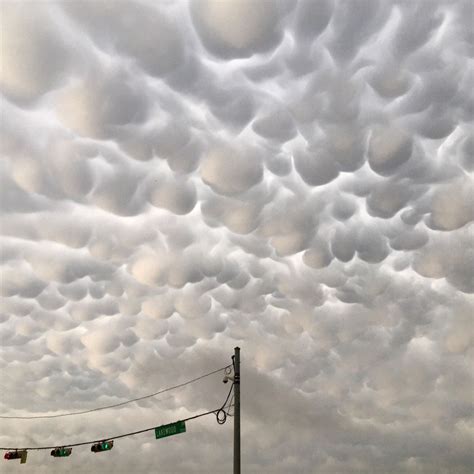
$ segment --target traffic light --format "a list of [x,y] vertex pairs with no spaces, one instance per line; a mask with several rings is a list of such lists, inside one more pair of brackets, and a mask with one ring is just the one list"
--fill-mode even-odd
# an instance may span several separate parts
[[91,450],[91,451],[95,453],[110,450],[113,448],[113,444],[114,444],[113,440],[109,441],[105,441],[92,445]]
[[6,453],[5,452],[4,459],[7,460],[18,459],[22,460],[20,462],[21,464],[26,463],[27,455],[27,451],[25,450],[17,450],[13,451],[10,451]]
[[71,455],[72,449],[73,448],[56,448],[51,451],[51,456],[56,457],[66,457]]
[[8,452],[4,455],[4,459],[8,460],[17,459],[21,458],[21,456],[20,452],[16,451],[10,451],[12,452]]

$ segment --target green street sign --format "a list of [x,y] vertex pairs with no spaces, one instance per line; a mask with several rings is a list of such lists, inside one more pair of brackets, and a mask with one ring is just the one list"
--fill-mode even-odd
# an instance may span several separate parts
[[177,434],[186,432],[186,427],[184,421],[180,421],[155,428],[155,435],[156,439],[162,438]]

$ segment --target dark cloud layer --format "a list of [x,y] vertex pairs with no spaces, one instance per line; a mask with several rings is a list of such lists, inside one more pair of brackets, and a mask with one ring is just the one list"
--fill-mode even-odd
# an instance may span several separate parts
[[[0,366],[2,370],[1,414],[40,414],[91,408],[137,397],[226,364],[234,346],[241,345],[243,358],[243,471],[250,473],[469,473],[473,466],[472,374],[474,267],[473,232],[474,210],[472,112],[472,5],[469,1],[292,1],[203,0],[186,2],[3,2],[0,78],[2,109],[0,183],[1,235]],[[193,386],[121,409],[68,419],[3,422],[0,445],[35,445],[81,441],[169,422],[218,406],[227,392],[218,375]],[[187,434],[156,442],[151,434],[118,441],[112,453],[96,456],[78,447],[66,462],[71,473],[227,472],[231,469],[232,421],[221,427],[209,418],[190,422]],[[27,465],[39,473],[63,472],[64,466],[45,452],[31,452]],[[9,462],[9,473],[24,468]]]

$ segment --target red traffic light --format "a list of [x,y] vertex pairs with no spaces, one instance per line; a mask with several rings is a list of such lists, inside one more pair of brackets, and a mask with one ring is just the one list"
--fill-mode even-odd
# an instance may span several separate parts
[[15,459],[20,459],[21,457],[21,456],[20,452],[16,451],[13,451],[5,453],[4,458],[4,459],[8,460]]
[[26,462],[27,456],[27,451],[25,450],[17,450],[13,451],[10,451],[5,453],[4,458],[5,460],[20,459],[20,463],[22,464]]
[[95,444],[91,446],[91,451],[95,453],[110,450],[113,448],[113,444],[114,444],[113,440],[109,441],[105,441]]

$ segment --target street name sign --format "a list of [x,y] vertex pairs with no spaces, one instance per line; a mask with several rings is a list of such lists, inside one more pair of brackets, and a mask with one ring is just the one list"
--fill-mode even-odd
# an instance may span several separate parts
[[186,427],[184,421],[179,421],[177,422],[161,426],[155,428],[155,435],[156,439],[158,439],[170,436],[177,434],[186,432]]

